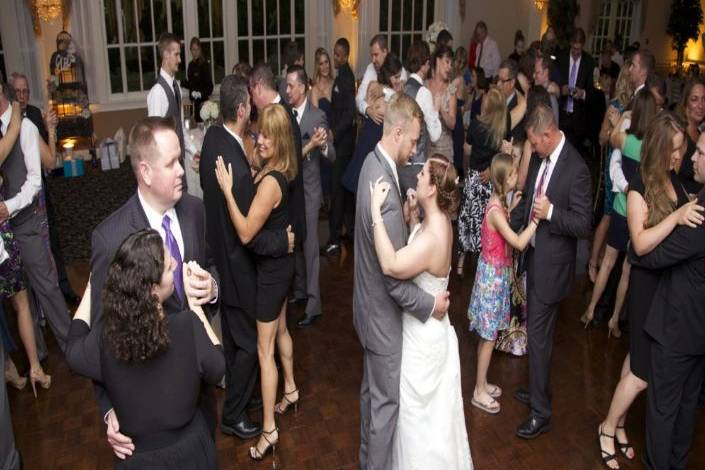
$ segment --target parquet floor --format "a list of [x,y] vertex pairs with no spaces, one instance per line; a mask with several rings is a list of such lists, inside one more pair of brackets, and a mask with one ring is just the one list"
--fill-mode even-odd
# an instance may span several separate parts
[[[467,331],[466,311],[472,282],[466,274],[466,279],[452,278],[450,288],[452,295],[451,318],[459,337],[465,412],[475,469],[513,469],[520,470],[601,468],[597,446],[597,427],[607,409],[627,348],[626,339],[607,339],[606,328],[584,331],[577,320],[587,300],[582,285],[577,286],[572,297],[562,305],[555,341],[552,373],[554,413],[553,431],[533,441],[524,441],[514,437],[515,428],[526,416],[527,408],[510,397],[515,388],[526,383],[527,360],[497,353],[490,368],[490,379],[504,388],[506,396],[501,399],[502,411],[498,416],[487,415],[469,405],[474,382],[476,338]],[[324,310],[323,319],[312,328],[304,331],[293,329],[296,376],[303,397],[298,414],[289,413],[278,421],[281,430],[277,461],[280,468],[322,470],[356,468],[358,445],[358,393],[361,376],[361,351],[352,326],[352,255],[342,261],[322,258],[321,282]],[[52,340],[48,370],[53,376],[53,386],[35,401],[30,390],[9,390],[17,446],[25,459],[25,469],[106,469],[112,467],[112,455],[105,439],[104,428],[98,416],[89,381],[70,373]],[[271,466],[271,457],[263,463],[250,462],[246,449],[253,442],[244,442],[218,433],[217,442],[220,466],[224,469],[263,469]],[[638,453],[643,449],[644,399],[639,398],[627,422],[627,430]],[[690,469],[705,468],[705,422],[701,412],[690,458]],[[87,278],[87,265],[70,265],[70,278],[80,293]],[[292,325],[301,313],[300,309],[292,309],[289,318]],[[642,468],[638,463],[628,464],[622,459],[621,468]]]

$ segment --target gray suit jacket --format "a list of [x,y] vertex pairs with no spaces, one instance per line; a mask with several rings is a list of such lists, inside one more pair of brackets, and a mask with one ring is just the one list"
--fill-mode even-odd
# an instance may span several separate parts
[[[308,200],[322,199],[322,194],[320,174],[320,160],[323,156],[321,149],[315,149],[308,154],[303,156],[303,171],[304,191],[305,195]],[[325,113],[315,106],[314,106],[308,98],[299,125],[302,138],[302,148],[310,141],[316,129],[321,127],[329,129]],[[333,162],[335,159],[335,149],[333,143],[329,141],[327,151],[327,158]]]
[[374,245],[370,199],[369,183],[374,182],[382,175],[383,180],[391,184],[392,188],[383,205],[381,210],[385,226],[396,251],[407,244],[408,229],[403,217],[401,196],[397,188],[392,170],[377,147],[366,158],[362,167],[358,184],[355,229],[353,315],[354,326],[363,347],[375,353],[387,355],[401,352],[402,338],[402,312],[407,312],[423,322],[428,320],[434,308],[435,298],[418,287],[411,280],[401,281],[384,275],[378,261]]

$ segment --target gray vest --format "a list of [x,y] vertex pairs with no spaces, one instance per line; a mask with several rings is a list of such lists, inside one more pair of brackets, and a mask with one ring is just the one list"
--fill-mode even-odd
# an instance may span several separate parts
[[[425,122],[422,121],[421,126],[421,130],[418,142],[416,148],[416,153],[409,159],[409,163],[416,164],[421,164],[425,163],[428,143],[428,131],[427,133]],[[406,94],[415,100],[419,90],[424,86],[415,79],[410,77],[407,81],[404,88],[404,93]]]
[[[27,178],[27,169],[24,160],[24,155],[21,148],[20,138],[18,137],[9,155],[0,167],[0,171],[3,177],[2,194],[4,199],[10,199],[19,193],[22,186],[25,182]],[[26,207],[14,215],[10,222],[14,225],[18,225],[29,219],[35,212],[37,204],[37,200],[35,195],[34,201]]]
[[165,92],[168,102],[168,108],[165,117],[170,117],[174,120],[175,128],[181,148],[181,163],[183,164],[185,153],[183,126],[181,118],[181,110],[176,101],[176,97],[174,92],[173,85],[168,83],[160,73],[157,80],[157,84],[161,85]]

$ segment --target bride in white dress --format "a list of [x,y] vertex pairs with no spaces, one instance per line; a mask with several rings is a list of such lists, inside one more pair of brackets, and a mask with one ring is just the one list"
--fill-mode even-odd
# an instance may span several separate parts
[[[440,321],[431,317],[424,323],[404,312],[399,413],[394,442],[394,470],[473,469],[465,423],[461,389],[460,366],[457,335],[447,315]],[[371,213],[375,223],[374,234],[375,248],[384,274],[399,279],[410,279],[430,294],[435,295],[447,289],[452,253],[452,225],[449,216],[457,210],[459,195],[456,188],[456,173],[452,164],[443,156],[437,154],[430,157],[419,174],[415,193],[409,194],[409,225],[413,228],[407,245],[395,252],[382,222],[381,207],[390,189],[390,184],[379,180],[372,186]],[[418,223],[417,202],[425,215],[423,222]]]

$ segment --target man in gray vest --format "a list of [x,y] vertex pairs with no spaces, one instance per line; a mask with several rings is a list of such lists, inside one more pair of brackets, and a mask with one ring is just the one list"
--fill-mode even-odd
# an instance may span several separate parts
[[427,43],[418,40],[409,48],[406,67],[411,74],[405,85],[404,92],[416,101],[423,113],[425,125],[421,125],[421,132],[416,147],[416,151],[411,157],[406,166],[399,168],[399,178],[403,197],[405,197],[407,189],[416,187],[416,177],[422,168],[427,158],[427,152],[428,140],[435,142],[440,138],[442,130],[439,114],[431,92],[423,83],[430,69],[430,51]]
[[[159,39],[158,47],[161,59],[161,66],[157,80],[149,92],[147,99],[148,116],[170,117],[174,120],[175,128],[181,148],[181,164],[184,169],[185,152],[189,151],[193,157],[193,162],[197,165],[200,159],[200,154],[191,139],[185,128],[183,113],[180,83],[175,77],[181,60],[180,43],[178,38],[170,33],[163,33]],[[186,185],[186,177],[184,172],[184,185]]]
[[[36,126],[30,120],[23,118],[19,137],[5,161],[0,166],[0,171],[4,178],[2,186],[2,201],[0,201],[0,224],[9,218],[11,226],[19,247],[21,259],[32,291],[53,332],[62,351],[64,350],[71,319],[62,293],[60,289],[53,257],[42,237],[42,226],[43,216],[37,212],[37,198],[41,185],[41,168],[39,148],[40,135]],[[0,82],[0,136],[5,134],[11,116],[11,110],[7,84]]]

